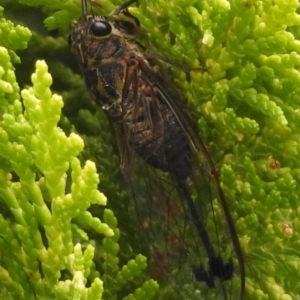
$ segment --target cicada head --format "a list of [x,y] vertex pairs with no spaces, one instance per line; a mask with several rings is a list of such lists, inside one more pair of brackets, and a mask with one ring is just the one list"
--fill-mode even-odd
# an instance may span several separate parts
[[84,69],[92,67],[97,67],[97,65],[108,59],[115,59],[121,57],[126,51],[126,39],[114,25],[106,17],[89,15],[81,18],[74,26],[69,38],[69,44],[81,67]]
[[126,8],[121,10],[117,9],[112,16],[108,17],[91,15],[86,15],[86,7],[83,11],[83,16],[74,25],[70,35],[69,36],[69,44],[79,63],[82,68],[85,69],[92,67],[96,67],[106,60],[115,60],[121,58],[127,50],[127,41],[133,39],[139,31],[140,27],[139,21],[133,16],[129,12]]
[[105,60],[122,57],[127,50],[126,40],[117,28],[114,27],[112,23],[108,21],[106,17],[89,15],[81,18],[74,26],[69,38],[69,44],[81,67],[84,69],[88,68],[92,66],[95,67]]

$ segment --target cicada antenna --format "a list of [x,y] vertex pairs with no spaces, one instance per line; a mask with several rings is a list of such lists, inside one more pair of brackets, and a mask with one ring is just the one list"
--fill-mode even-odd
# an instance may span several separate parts
[[81,1],[82,3],[82,15],[85,16],[87,15],[87,0],[83,0]]

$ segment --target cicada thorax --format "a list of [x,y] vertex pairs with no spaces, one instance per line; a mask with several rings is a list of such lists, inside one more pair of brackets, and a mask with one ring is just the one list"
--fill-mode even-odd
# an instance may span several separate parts
[[145,92],[148,88],[147,84],[143,81],[144,88],[138,88],[137,100],[130,97],[124,100],[124,107],[129,108],[133,105],[132,109],[126,109],[127,113],[123,124],[126,135],[128,135],[129,143],[140,157],[153,167],[172,174],[178,180],[184,181],[189,176],[190,166],[189,155],[191,150],[189,143],[181,127],[178,123],[174,115],[166,103],[154,94]]

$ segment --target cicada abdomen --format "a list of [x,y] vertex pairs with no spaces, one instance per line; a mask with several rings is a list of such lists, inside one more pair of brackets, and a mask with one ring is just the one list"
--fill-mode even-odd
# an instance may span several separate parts
[[[131,0],[118,8],[111,17],[86,15],[86,2],[83,0],[83,16],[74,27],[70,35],[70,46],[81,68],[82,74],[89,92],[94,100],[104,111],[117,134],[121,161],[121,168],[133,191],[134,206],[144,235],[154,261],[155,274],[162,274],[172,285],[180,299],[242,299],[245,277],[242,253],[237,234],[220,185],[217,172],[206,148],[193,126],[192,120],[182,107],[179,94],[171,83],[165,79],[166,75],[157,69],[148,58],[145,52],[133,39],[139,30],[139,21],[128,12],[127,7],[136,1]],[[135,186],[144,187],[144,194],[135,193]]]

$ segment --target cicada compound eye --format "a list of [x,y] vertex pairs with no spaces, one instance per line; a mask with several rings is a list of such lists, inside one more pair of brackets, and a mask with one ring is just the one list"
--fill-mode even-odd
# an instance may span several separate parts
[[90,27],[90,32],[92,35],[100,37],[109,35],[112,31],[112,27],[108,22],[102,21],[93,21]]

